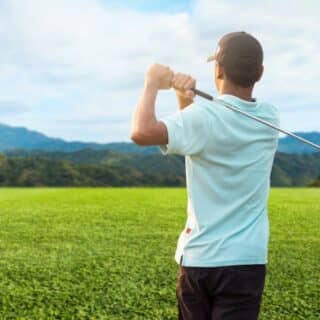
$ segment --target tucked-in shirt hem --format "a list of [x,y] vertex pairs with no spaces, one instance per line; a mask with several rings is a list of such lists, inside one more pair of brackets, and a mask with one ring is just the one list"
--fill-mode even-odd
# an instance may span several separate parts
[[237,265],[258,264],[267,264],[268,260],[263,258],[251,259],[236,260],[220,261],[194,261],[190,260],[186,261],[184,255],[182,261],[182,266],[191,267],[211,267],[228,266]]

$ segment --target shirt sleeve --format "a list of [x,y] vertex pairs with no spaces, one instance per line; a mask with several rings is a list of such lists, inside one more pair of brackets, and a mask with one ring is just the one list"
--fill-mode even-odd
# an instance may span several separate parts
[[205,108],[198,104],[192,103],[188,107],[160,120],[166,125],[168,133],[168,144],[159,146],[162,154],[166,155],[170,154],[185,155],[194,155],[200,153],[204,150],[209,135],[210,129],[209,115]]

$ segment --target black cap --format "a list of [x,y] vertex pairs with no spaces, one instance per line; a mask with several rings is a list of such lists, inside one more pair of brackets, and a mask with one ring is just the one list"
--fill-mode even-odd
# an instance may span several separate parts
[[251,35],[243,31],[239,32],[234,32],[226,34],[219,40],[217,49],[215,54],[207,59],[207,61],[216,61],[224,67],[227,77],[236,84],[242,85],[247,83],[248,85],[253,83],[259,79],[261,73],[263,61],[263,50],[261,45],[258,40]]

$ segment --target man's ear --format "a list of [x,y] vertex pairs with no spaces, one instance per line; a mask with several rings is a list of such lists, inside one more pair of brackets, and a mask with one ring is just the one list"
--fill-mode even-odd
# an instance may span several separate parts
[[216,75],[217,79],[221,79],[220,80],[224,79],[224,70],[223,66],[219,63],[217,63],[216,66]]
[[264,70],[264,66],[262,65],[261,67],[260,74],[257,81],[259,81],[262,77]]

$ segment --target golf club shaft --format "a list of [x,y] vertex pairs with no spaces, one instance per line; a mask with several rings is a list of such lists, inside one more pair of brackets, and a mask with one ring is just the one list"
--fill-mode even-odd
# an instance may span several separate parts
[[318,145],[312,142],[297,135],[286,130],[280,128],[267,121],[261,119],[235,107],[224,101],[220,99],[214,99],[214,97],[197,89],[192,89],[195,94],[204,98],[211,101],[215,100],[220,102],[223,105],[228,108],[232,110],[248,117],[274,129],[287,135],[292,137],[297,140],[319,150],[320,152],[320,145]]

